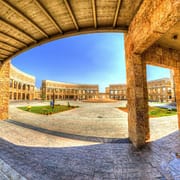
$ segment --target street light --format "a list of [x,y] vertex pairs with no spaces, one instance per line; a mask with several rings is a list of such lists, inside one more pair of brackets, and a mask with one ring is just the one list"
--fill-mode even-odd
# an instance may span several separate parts
[[55,101],[55,89],[53,89],[53,96],[52,103],[53,101],[52,105],[53,110],[54,109]]

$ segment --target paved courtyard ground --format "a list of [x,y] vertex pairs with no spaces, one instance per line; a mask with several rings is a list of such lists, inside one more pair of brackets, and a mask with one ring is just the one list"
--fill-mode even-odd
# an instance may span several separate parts
[[[125,106],[127,102],[105,103],[104,104],[96,103],[69,102],[74,105],[79,105],[79,108],[64,112],[48,116],[34,114],[20,110],[15,107],[18,105],[14,103],[10,105],[10,116],[9,120],[0,122],[0,179],[45,179],[59,180],[63,179],[68,180],[80,179],[84,180],[99,179],[105,179],[109,180],[114,179],[173,179],[180,180],[180,160],[176,155],[180,150],[180,133],[177,126],[177,116],[150,119],[151,135],[151,141],[143,150],[139,151],[135,150],[132,145],[128,140],[127,125],[127,114],[117,109],[118,106]],[[65,104],[68,102],[61,102],[60,103]]]

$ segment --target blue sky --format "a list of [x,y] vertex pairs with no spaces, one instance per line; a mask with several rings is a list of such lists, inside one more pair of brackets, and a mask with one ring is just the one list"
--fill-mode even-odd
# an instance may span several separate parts
[[[46,79],[50,80],[66,82],[88,84],[99,84],[100,90],[102,92],[104,92],[104,88],[108,86],[109,84],[126,83],[125,57],[124,52],[124,39],[123,34],[117,33],[103,33],[99,34],[92,34],[75,36],[58,40],[39,46],[21,54],[13,59],[11,63],[21,70],[33,75],[36,77],[36,83],[37,87],[41,87],[41,81]],[[167,69],[148,66],[147,69],[147,74],[148,80],[151,80],[164,77],[169,77],[169,70]]]

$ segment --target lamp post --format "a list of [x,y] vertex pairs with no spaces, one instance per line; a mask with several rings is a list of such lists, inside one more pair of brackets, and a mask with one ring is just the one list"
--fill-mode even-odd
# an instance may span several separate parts
[[53,103],[52,106],[54,110],[55,100],[55,89],[53,89],[53,98],[52,101]]

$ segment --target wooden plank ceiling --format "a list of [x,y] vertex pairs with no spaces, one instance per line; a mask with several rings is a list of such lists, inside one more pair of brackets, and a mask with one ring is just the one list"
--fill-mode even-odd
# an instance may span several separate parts
[[53,40],[78,34],[88,33],[95,32],[127,32],[129,24],[136,13],[142,2],[142,0],[73,0],[0,0],[0,60],[3,61],[11,58],[31,48]]

